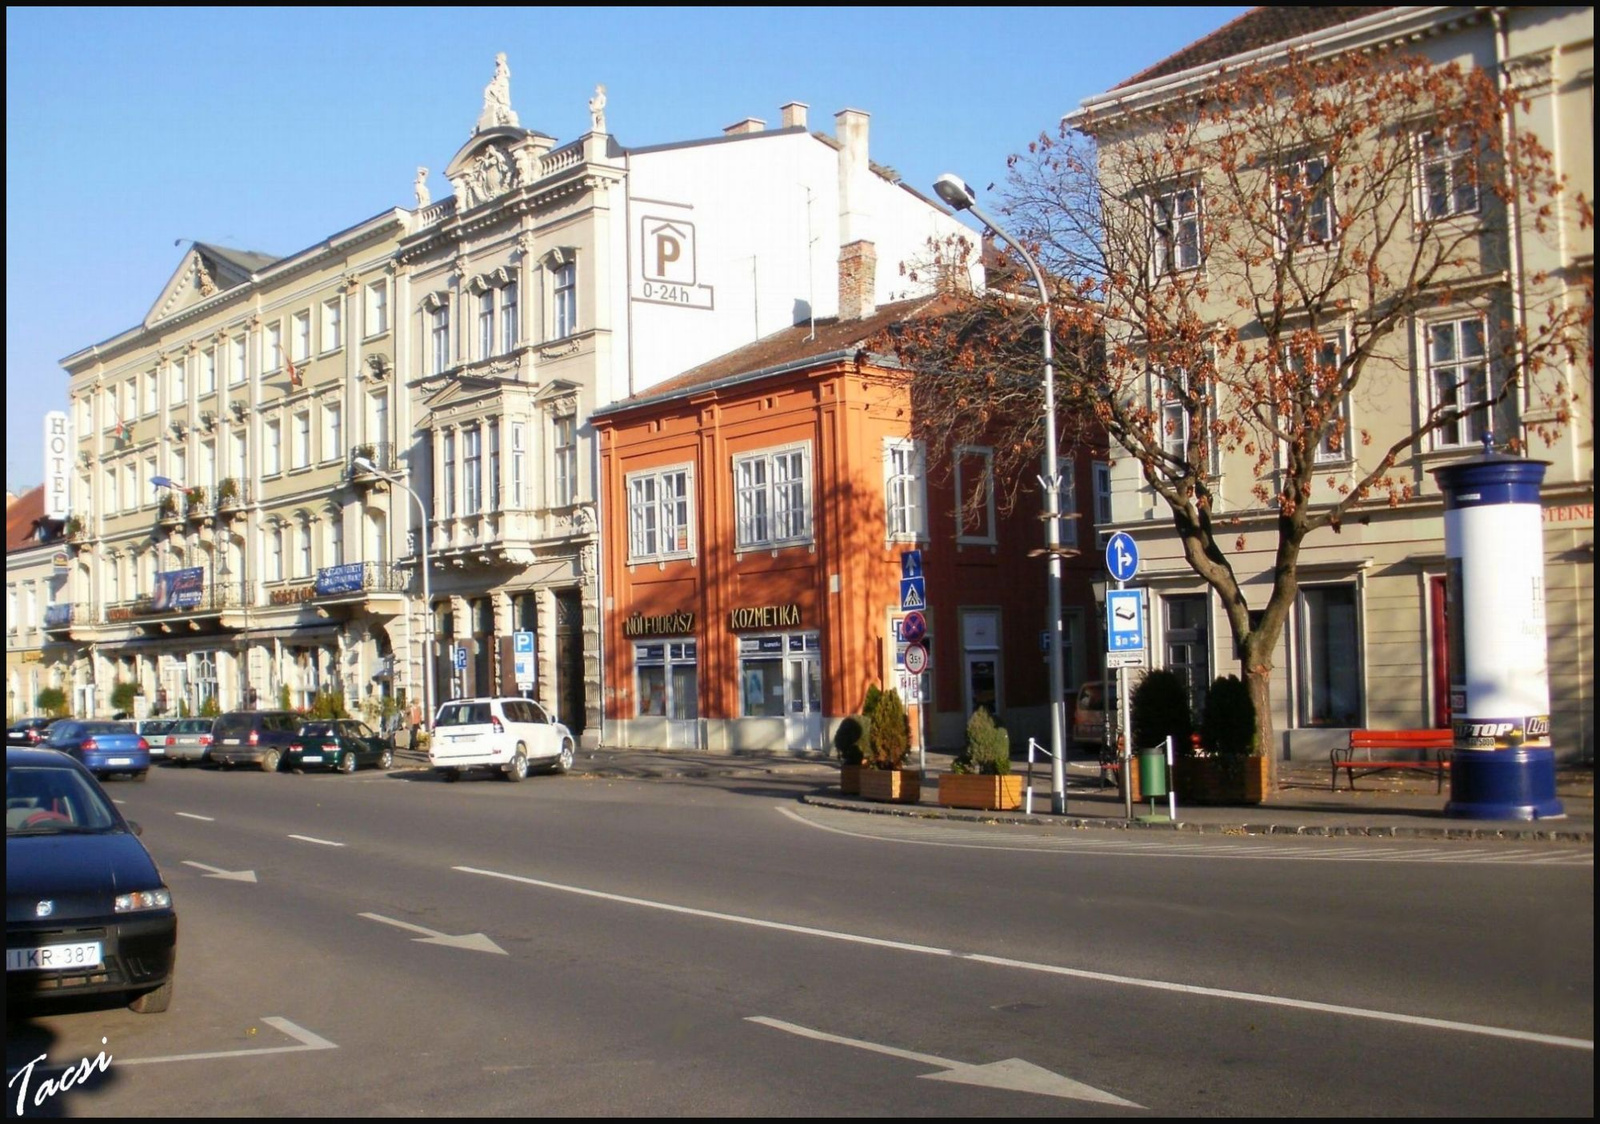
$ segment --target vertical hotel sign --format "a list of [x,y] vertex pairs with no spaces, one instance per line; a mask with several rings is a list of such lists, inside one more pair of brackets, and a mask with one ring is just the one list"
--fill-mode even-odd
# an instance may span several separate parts
[[57,520],[65,520],[70,512],[70,493],[71,435],[68,414],[60,411],[51,411],[44,416],[44,447],[45,453],[44,482],[45,518]]

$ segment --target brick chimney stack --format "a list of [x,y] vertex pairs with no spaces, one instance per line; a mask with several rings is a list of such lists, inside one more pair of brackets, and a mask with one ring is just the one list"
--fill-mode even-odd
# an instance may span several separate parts
[[800,127],[806,127],[809,106],[805,103],[796,101],[788,103],[781,107],[783,128]]
[[750,117],[724,128],[724,134],[730,136],[748,134],[764,131],[766,122],[761,119]]
[[838,172],[840,203],[839,312],[840,319],[861,319],[875,312],[876,252],[871,236],[871,218],[868,199],[872,176],[868,154],[868,113],[847,108],[836,114],[836,138],[839,143]]

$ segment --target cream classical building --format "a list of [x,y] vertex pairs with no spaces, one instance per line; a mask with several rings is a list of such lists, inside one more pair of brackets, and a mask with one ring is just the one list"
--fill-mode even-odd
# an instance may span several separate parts
[[[450,194],[434,201],[427,168],[418,169],[415,208],[388,211],[286,259],[195,244],[139,326],[66,358],[78,458],[72,521],[74,685],[101,712],[111,683],[130,676],[191,705],[305,704],[319,691],[341,690],[348,706],[403,692],[410,705],[423,700],[429,635],[435,637],[437,697],[518,691],[517,667],[532,671],[532,691],[591,745],[601,737],[603,588],[591,411],[780,329],[839,314],[842,300],[884,303],[915,293],[897,267],[962,227],[868,156],[868,114],[841,110],[832,136],[810,131],[805,104],[784,105],[779,129],[748,118],[709,138],[630,149],[609,135],[603,86],[589,100],[590,130],[567,144],[520,124],[502,54],[467,142],[443,167]],[[426,610],[418,563],[425,548],[430,562]],[[517,660],[517,633],[529,634],[532,652]]]
[[[1593,230],[1578,221],[1577,194],[1593,202],[1593,7],[1260,7],[1084,105],[1065,120],[1093,132],[1103,157],[1139,134],[1143,114],[1193,93],[1221,67],[1281,61],[1291,49],[1313,57],[1401,45],[1438,63],[1453,60],[1488,70],[1528,99],[1516,122],[1553,153],[1570,191],[1554,204],[1552,236],[1536,236],[1524,210],[1505,215],[1488,190],[1459,175],[1461,154],[1441,154],[1424,131],[1438,122],[1393,120],[1395,130],[1414,130],[1413,184],[1398,206],[1467,231],[1482,223],[1475,264],[1449,277],[1435,306],[1393,339],[1383,375],[1345,401],[1352,433],[1369,429],[1372,449],[1386,449],[1438,401],[1439,388],[1496,376],[1482,341],[1550,305],[1581,309],[1592,298]],[[1352,727],[1447,727],[1450,718],[1442,500],[1431,470],[1479,453],[1480,425],[1462,423],[1433,434],[1409,449],[1395,471],[1414,490],[1391,507],[1381,496],[1344,520],[1341,530],[1313,533],[1301,555],[1299,597],[1274,660],[1275,725],[1286,757],[1324,753]],[[1542,440],[1534,426],[1549,419],[1532,395],[1518,395],[1495,413],[1495,438],[1523,437],[1532,456],[1550,462],[1542,494],[1544,554],[1553,744],[1560,758],[1592,757],[1594,732],[1593,655],[1593,367],[1588,353],[1560,373],[1572,389],[1573,415],[1553,444]],[[1144,558],[1139,580],[1151,588],[1155,662],[1186,671],[1197,686],[1239,670],[1227,622],[1215,597],[1186,565],[1168,511],[1125,456],[1112,473],[1114,528],[1133,534]],[[1240,547],[1230,555],[1253,609],[1263,602],[1274,563],[1273,511],[1263,510],[1252,491],[1263,480],[1249,456],[1225,453],[1215,469],[1221,516],[1238,521]],[[1204,271],[1219,233],[1204,200],[1209,169],[1198,169],[1182,184],[1152,185],[1149,199],[1157,269]],[[1356,477],[1363,452],[1352,442],[1317,450],[1318,485]],[[1217,291],[1213,312],[1219,323],[1238,323],[1232,291]],[[1186,419],[1174,412],[1167,432],[1181,444]],[[1340,183],[1316,205],[1340,206]]]

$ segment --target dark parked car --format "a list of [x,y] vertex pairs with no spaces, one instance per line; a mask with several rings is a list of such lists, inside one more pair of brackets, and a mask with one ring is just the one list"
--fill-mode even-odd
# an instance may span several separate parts
[[284,767],[292,769],[326,769],[348,774],[365,765],[389,770],[393,763],[393,746],[391,740],[378,734],[363,722],[350,719],[327,721],[313,721],[305,723],[291,742],[285,756]]
[[153,858],[86,768],[57,751],[8,747],[6,763],[7,842],[6,853],[6,970],[8,1008],[28,1000],[101,993],[124,993],[136,1013],[166,1011],[172,997],[177,921],[171,895]]
[[130,775],[136,782],[147,779],[151,758],[148,744],[128,723],[102,720],[83,720],[71,719],[53,725],[43,746],[63,752],[79,761],[96,777],[104,778],[114,774]]
[[260,711],[231,711],[218,718],[213,727],[212,761],[225,768],[243,764],[254,765],[269,773],[277,771],[302,722],[301,715],[285,710],[264,710]]
[[214,734],[215,718],[184,718],[176,720],[163,738],[165,754],[168,760],[184,764],[209,761]]
[[20,719],[7,728],[7,745],[33,746],[41,743],[44,739],[48,727],[58,719],[41,716]]

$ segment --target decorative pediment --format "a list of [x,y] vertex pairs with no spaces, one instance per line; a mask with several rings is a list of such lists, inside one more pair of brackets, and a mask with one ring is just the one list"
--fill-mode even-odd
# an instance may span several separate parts
[[147,314],[144,323],[148,326],[204,301],[216,293],[249,281],[254,272],[272,263],[275,259],[267,255],[224,249],[197,242],[185,254]]
[[424,415],[418,422],[419,428],[431,425],[433,415],[446,410],[478,403],[486,397],[498,394],[504,384],[496,380],[465,375],[450,381],[434,393],[424,393],[423,401]]
[[430,312],[437,311],[441,308],[449,307],[449,294],[445,291],[434,291],[424,295],[421,301],[422,307]]

